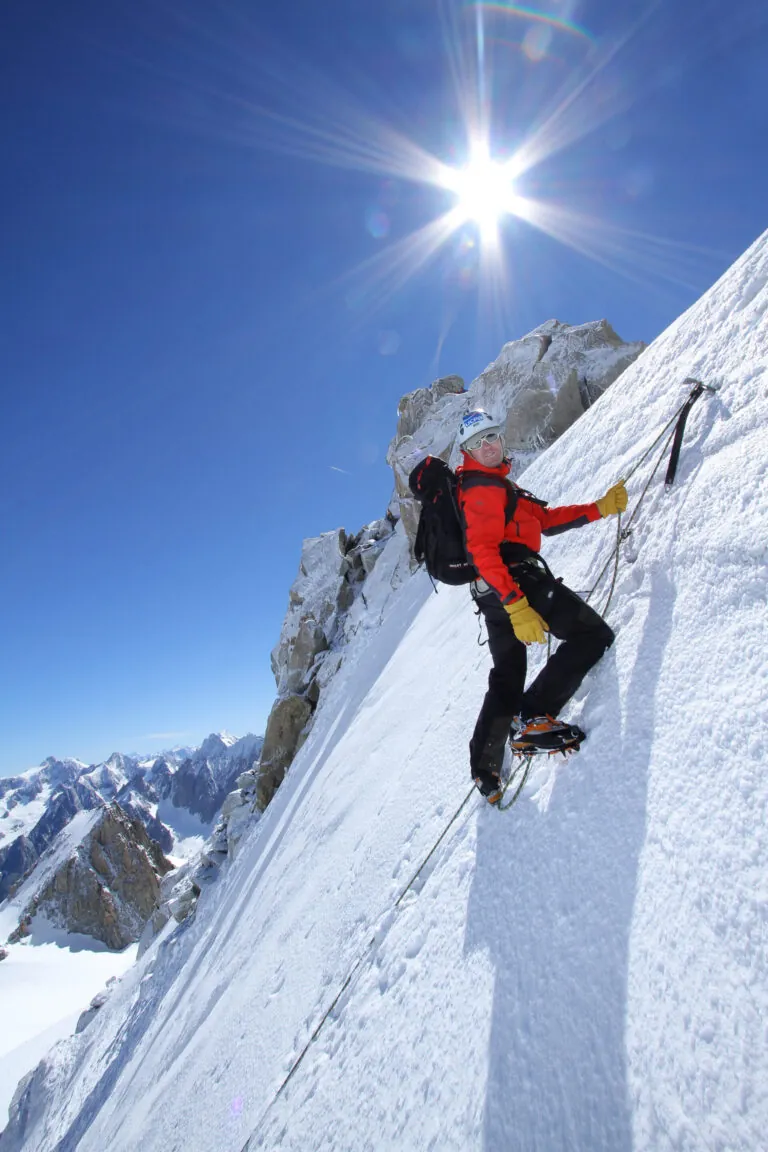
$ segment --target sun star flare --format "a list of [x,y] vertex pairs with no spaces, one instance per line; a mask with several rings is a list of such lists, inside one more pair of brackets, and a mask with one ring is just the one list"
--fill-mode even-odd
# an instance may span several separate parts
[[443,181],[444,186],[457,196],[457,212],[462,222],[475,221],[484,240],[496,239],[500,219],[507,214],[516,214],[518,202],[513,183],[514,165],[511,161],[503,162],[492,159],[488,148],[479,146],[473,149],[469,162],[463,168],[446,170]]

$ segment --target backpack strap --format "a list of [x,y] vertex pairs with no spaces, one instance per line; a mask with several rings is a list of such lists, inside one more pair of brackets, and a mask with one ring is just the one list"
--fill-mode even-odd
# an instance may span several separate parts
[[413,548],[413,552],[416,562],[420,565],[424,563],[425,555],[425,535],[424,518],[420,516]]
[[505,512],[505,525],[513,519],[518,497],[524,491],[503,477],[499,477],[477,472],[461,473],[457,480],[457,486],[461,490],[467,490],[473,487],[483,486],[502,487],[507,490],[507,498]]
[[547,501],[539,498],[529,491],[511,482],[512,487],[515,489],[517,497],[521,496],[533,503],[545,508],[549,506]]

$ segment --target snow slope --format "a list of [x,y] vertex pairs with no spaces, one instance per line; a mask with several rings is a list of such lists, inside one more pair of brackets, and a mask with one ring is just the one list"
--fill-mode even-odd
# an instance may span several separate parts
[[89,937],[64,934],[51,929],[49,941],[39,944],[26,943],[10,946],[0,969],[0,992],[2,996],[2,1029],[0,1033],[0,1123],[6,1124],[8,1108],[20,1076],[36,1066],[56,1041],[73,1033],[79,1017],[93,996],[100,991],[109,978],[122,975],[135,959],[138,945],[133,945],[121,953],[111,952]]
[[[554,504],[595,498],[631,467],[685,398],[689,373],[723,387],[716,397],[703,397],[691,412],[676,485],[666,493],[659,473],[651,486],[621,565],[610,613],[617,641],[570,708],[590,738],[571,763],[538,767],[516,807],[502,815],[473,794],[414,886],[395,908],[410,879],[468,794],[467,745],[490,666],[465,589],[443,589],[434,597],[426,577],[405,578],[404,539],[396,532],[366,584],[367,612],[285,783],[219,885],[203,895],[194,923],[159,941],[125,977],[87,1031],[60,1044],[37,1072],[0,1148],[236,1152],[244,1148],[504,1150],[758,1149],[768,1126],[767,934],[768,561],[768,233],[527,471],[521,482]],[[616,538],[614,521],[557,537],[544,547],[549,563],[576,589],[589,589]],[[342,994],[281,1095],[281,1086],[342,987]],[[630,509],[652,471],[653,458],[630,481]]]

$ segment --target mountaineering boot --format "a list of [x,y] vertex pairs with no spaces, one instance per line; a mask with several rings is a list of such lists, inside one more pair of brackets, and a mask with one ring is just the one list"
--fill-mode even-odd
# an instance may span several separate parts
[[510,746],[513,753],[524,754],[551,753],[563,751],[576,751],[585,737],[585,733],[578,726],[559,720],[548,715],[542,715],[525,720],[518,718],[513,722],[510,733]]
[[497,774],[489,772],[477,771],[473,776],[474,784],[491,805],[497,805],[502,795],[502,782],[500,776]]

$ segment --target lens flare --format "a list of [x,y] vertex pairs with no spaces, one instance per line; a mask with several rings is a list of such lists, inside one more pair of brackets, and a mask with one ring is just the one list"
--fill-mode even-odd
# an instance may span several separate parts
[[482,3],[473,3],[468,6],[472,9],[479,8],[486,12],[541,23],[591,43],[596,43],[595,39],[587,29],[561,17],[525,6],[509,3],[486,2]]

